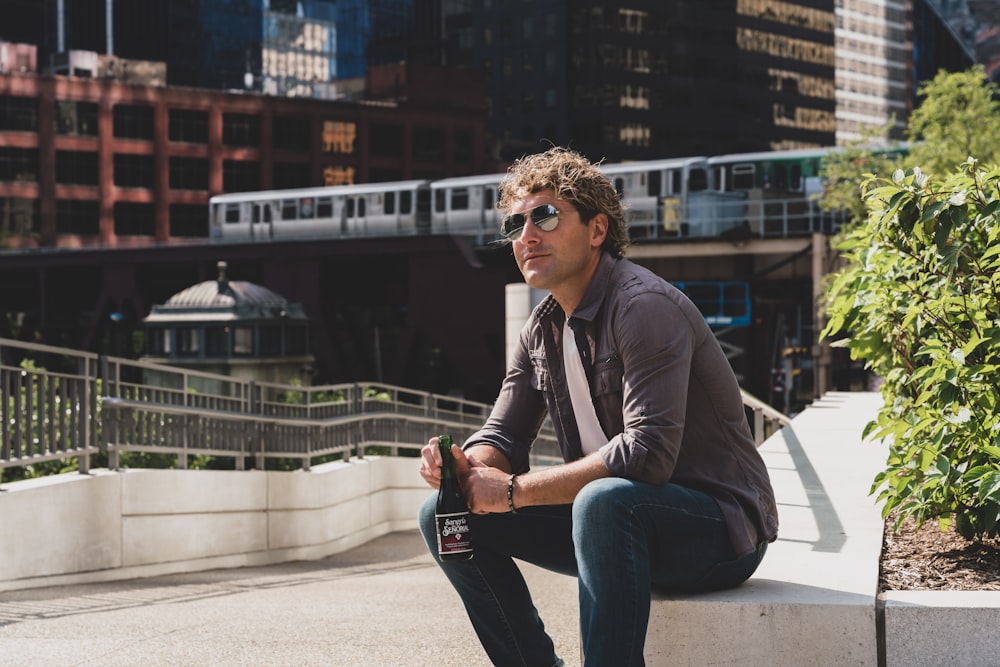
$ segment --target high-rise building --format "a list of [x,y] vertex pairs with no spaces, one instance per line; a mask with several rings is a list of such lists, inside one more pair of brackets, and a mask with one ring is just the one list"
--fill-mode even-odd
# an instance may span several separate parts
[[524,3],[443,1],[442,17],[446,39],[445,63],[485,69],[491,111],[488,121],[495,156],[507,158],[554,143],[573,146],[592,157],[620,160],[828,145],[834,141],[834,1],[729,0],[724,2],[635,0],[627,3],[603,1]]
[[933,77],[939,69],[955,71],[971,66],[975,59],[960,39],[927,0],[836,0],[836,30],[837,144],[860,139],[867,130],[882,138],[903,139],[909,115],[917,101],[917,92],[920,82]]

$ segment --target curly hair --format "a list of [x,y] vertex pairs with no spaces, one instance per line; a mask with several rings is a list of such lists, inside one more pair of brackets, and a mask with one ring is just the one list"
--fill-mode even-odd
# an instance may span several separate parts
[[553,190],[558,198],[570,203],[579,211],[582,221],[587,224],[598,213],[604,213],[608,220],[608,230],[602,248],[613,256],[622,257],[629,243],[628,231],[625,220],[625,205],[612,183],[599,168],[599,163],[592,163],[579,153],[565,147],[552,147],[544,152],[520,157],[514,162],[499,185],[497,209],[505,213],[509,212],[515,201],[533,193],[548,189]]

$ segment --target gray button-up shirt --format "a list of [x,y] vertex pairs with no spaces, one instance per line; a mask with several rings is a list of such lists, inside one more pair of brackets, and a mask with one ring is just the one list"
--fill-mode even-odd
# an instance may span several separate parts
[[[696,306],[678,288],[633,262],[604,253],[593,279],[570,321],[583,329],[593,366],[588,375],[597,417],[609,439],[599,452],[612,475],[654,484],[674,483],[703,491],[716,499],[725,518],[734,550],[740,556],[752,551],[760,541],[776,539],[777,511],[767,470],[753,442],[736,377],[718,342]],[[565,462],[583,457],[563,364],[561,337],[566,315],[551,295],[536,307],[523,329],[496,402],[485,426],[466,441],[465,447],[486,443],[502,450],[517,473],[527,471],[529,450],[547,414],[551,416]]]

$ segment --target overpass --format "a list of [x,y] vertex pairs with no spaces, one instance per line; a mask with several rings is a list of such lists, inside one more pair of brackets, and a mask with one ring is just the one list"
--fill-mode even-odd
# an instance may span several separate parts
[[[6,315],[0,318],[0,336],[28,340],[134,358],[142,353],[142,319],[157,305],[191,285],[214,278],[218,260],[227,261],[229,277],[262,285],[303,306],[311,321],[312,352],[316,358],[316,384],[368,379],[491,402],[504,374],[505,286],[522,281],[508,249],[459,235],[440,235],[241,243],[205,243],[4,253],[0,262],[0,299]],[[814,286],[830,266],[826,234],[781,238],[694,239],[633,244],[628,256],[673,282],[744,282],[749,285],[752,317],[749,326],[718,330],[721,342],[743,352],[731,360],[747,391],[768,399],[771,373],[787,338],[805,339],[799,344],[810,345],[814,334]],[[823,358],[819,386],[832,386],[829,358]],[[803,400],[815,395],[814,381],[802,380]],[[811,356],[803,364],[808,374],[815,362]]]

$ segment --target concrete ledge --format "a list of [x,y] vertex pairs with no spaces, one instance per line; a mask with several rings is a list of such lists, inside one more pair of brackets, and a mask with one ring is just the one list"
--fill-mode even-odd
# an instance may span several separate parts
[[389,532],[416,528],[416,509],[430,491],[419,475],[416,458],[371,457],[315,466],[311,472],[179,470],[97,470],[88,475],[69,474],[5,484],[0,503],[6,535],[18,538],[5,541],[0,563],[0,591],[126,579],[203,570],[323,558],[360,545]]
[[1000,665],[1000,635],[995,631],[1000,625],[1000,591],[892,591],[882,595],[885,632],[885,667],[938,667],[946,665]]
[[878,642],[876,630],[876,596],[883,525],[873,497],[868,494],[872,479],[885,463],[885,448],[861,441],[862,427],[876,415],[881,399],[877,393],[835,393],[824,396],[760,446],[775,488],[779,511],[779,534],[754,577],[738,589],[695,596],[658,595],[653,599],[645,653],[647,664],[695,665],[728,664],[800,667],[806,665],[878,665]]

